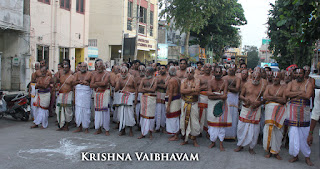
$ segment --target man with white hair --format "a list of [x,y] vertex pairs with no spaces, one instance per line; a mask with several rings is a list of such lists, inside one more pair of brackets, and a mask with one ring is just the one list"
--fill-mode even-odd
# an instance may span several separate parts
[[142,79],[142,80],[139,87],[138,92],[143,93],[142,97],[141,98],[141,109],[140,113],[141,119],[140,118],[141,131],[141,135],[138,139],[144,138],[149,132],[149,138],[152,139],[152,133],[154,129],[155,121],[156,101],[156,96],[155,92],[157,87],[157,80],[154,76],[154,72],[155,70],[151,67],[147,67],[146,70],[146,77]]
[[261,103],[262,105],[261,97],[265,89],[265,85],[262,83],[260,83],[260,72],[253,72],[251,83],[246,83],[243,87],[240,96],[240,98],[243,102],[242,108],[240,114],[239,120],[237,128],[237,136],[238,140],[237,147],[234,151],[237,152],[242,151],[243,147],[249,145],[249,154],[255,154],[253,149],[257,143],[258,137],[259,137],[260,125],[259,125],[261,113]]
[[197,144],[196,138],[200,133],[199,111],[198,106],[198,96],[200,92],[200,82],[199,80],[194,78],[195,71],[193,67],[188,67],[186,70],[187,79],[182,80],[180,89],[182,96],[182,101],[181,106],[182,110],[180,118],[180,127],[182,136],[184,136],[184,141],[180,145],[184,145],[188,143],[188,141],[189,135],[193,141],[193,145],[196,147],[199,147],[198,142]]
[[97,68],[96,72],[91,80],[90,85],[90,87],[94,89],[95,93],[94,96],[95,116],[95,126],[96,132],[93,134],[101,134],[102,132],[102,127],[106,130],[105,135],[108,136],[110,135],[109,131],[110,127],[110,109],[108,108],[110,96],[110,77],[109,73],[105,70],[105,65],[102,61],[98,61],[97,64]]
[[88,133],[89,123],[90,125],[91,107],[91,97],[92,91],[90,87],[90,83],[92,78],[92,76],[91,72],[86,71],[88,70],[87,64],[86,62],[82,62],[79,66],[79,71],[74,76],[74,80],[73,84],[75,87],[75,119],[78,129],[73,132],[81,132],[83,128],[87,134]]
[[166,109],[166,130],[169,135],[173,135],[169,139],[169,141],[175,141],[179,140],[178,135],[178,133],[180,129],[180,122],[179,118],[181,114],[181,103],[180,84],[180,80],[176,75],[176,68],[172,65],[169,69],[169,74],[170,78],[166,83],[167,88],[166,93],[165,99]]
[[132,138],[133,134],[132,128],[135,124],[134,111],[134,106],[136,103],[135,98],[136,100],[137,89],[136,91],[137,86],[135,80],[134,81],[134,76],[129,74],[128,68],[123,66],[120,71],[120,77],[116,83],[115,91],[118,93],[114,95],[116,96],[114,98],[115,102],[120,106],[117,109],[117,116],[119,124],[119,129],[120,133],[119,136],[125,135],[125,127],[129,127],[130,131],[129,134]]

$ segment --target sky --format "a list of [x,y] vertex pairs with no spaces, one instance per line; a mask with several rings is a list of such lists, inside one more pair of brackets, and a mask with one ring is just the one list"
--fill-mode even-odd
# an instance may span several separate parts
[[243,7],[245,16],[247,20],[247,25],[242,26],[240,27],[242,39],[242,48],[246,45],[257,46],[258,48],[261,46],[262,42],[262,38],[266,38],[267,36],[267,25],[266,25],[268,17],[268,12],[271,8],[270,3],[275,3],[275,0],[238,0],[238,1],[242,6]]

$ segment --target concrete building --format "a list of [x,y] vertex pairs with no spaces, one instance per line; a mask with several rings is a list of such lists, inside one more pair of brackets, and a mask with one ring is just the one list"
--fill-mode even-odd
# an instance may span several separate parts
[[30,23],[30,12],[29,7],[30,1],[26,0],[0,0],[0,67],[1,65],[0,74],[0,84],[1,90],[25,90],[28,83],[29,83],[30,79],[29,59],[30,59],[29,37]]
[[[90,5],[90,10],[95,12],[90,13],[90,28],[89,39],[92,48],[90,50],[98,50],[98,57],[105,61],[109,61],[113,64],[122,60],[127,61],[135,59],[134,54],[135,45],[137,42],[137,59],[143,62],[147,62],[155,60],[155,56],[157,47],[158,23],[158,0],[93,0]],[[138,40],[132,39],[136,37],[136,32],[138,32]],[[90,58],[91,61],[94,61],[94,58]]]
[[71,69],[74,70],[75,66],[78,62],[88,61],[88,46],[89,24],[89,8],[92,1],[86,0],[30,0],[30,15],[31,19],[30,34],[30,42],[31,64],[37,61],[46,60],[50,70],[57,71],[57,65],[65,59],[70,59],[71,63]]
[[269,44],[270,40],[268,39],[262,39],[262,44],[260,48],[259,47],[259,52],[258,56],[259,56],[261,62],[264,62],[269,63],[274,62],[274,59],[271,58],[273,55],[269,49]]

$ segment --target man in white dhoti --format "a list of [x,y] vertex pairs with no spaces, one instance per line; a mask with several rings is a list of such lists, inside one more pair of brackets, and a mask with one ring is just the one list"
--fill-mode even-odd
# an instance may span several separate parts
[[239,95],[241,80],[239,77],[235,76],[236,70],[236,65],[232,64],[230,68],[228,70],[228,75],[222,78],[228,82],[228,88],[227,101],[228,109],[231,114],[232,118],[232,127],[226,128],[226,132],[225,139],[229,139],[234,140],[236,139],[237,131],[237,127],[239,116],[238,105],[239,107]]
[[260,129],[260,125],[259,125],[261,113],[261,103],[262,105],[261,97],[265,89],[265,85],[262,83],[260,83],[260,72],[253,72],[252,83],[246,83],[242,89],[240,96],[240,99],[244,102],[241,110],[238,124],[237,129],[237,134],[238,142],[237,144],[238,148],[233,151],[237,152],[242,150],[244,146],[249,145],[249,154],[255,154],[253,149],[257,143],[258,138]]
[[228,107],[226,104],[228,85],[226,81],[222,79],[222,68],[220,67],[215,67],[214,70],[214,74],[215,78],[209,81],[208,86],[208,98],[209,96],[208,105],[207,116],[208,132],[210,136],[210,141],[213,142],[209,145],[209,149],[215,146],[216,141],[218,137],[220,141],[220,151],[225,151],[224,146],[223,148],[223,143],[225,136],[225,128],[227,127],[231,127],[232,125],[232,120],[231,113],[232,112],[228,111]]
[[120,71],[122,71],[120,73],[121,75],[116,84],[116,86],[115,90],[117,93],[116,97],[114,98],[118,106],[119,106],[117,110],[118,114],[117,115],[119,123],[119,129],[120,133],[119,136],[125,135],[125,127],[129,127],[130,131],[128,136],[133,136],[133,134],[132,127],[136,124],[134,116],[134,107],[137,91],[137,86],[134,79],[134,76],[129,74],[128,72],[128,68],[126,67],[122,67]]
[[263,131],[263,147],[267,153],[266,158],[270,158],[272,153],[278,160],[282,160],[279,154],[283,136],[283,133],[282,135],[284,121],[286,117],[285,108],[286,101],[285,90],[285,86],[280,84],[281,76],[280,72],[273,72],[273,84],[267,86],[265,91],[263,97],[266,102],[265,107],[265,125]]
[[87,63],[83,62],[79,66],[79,70],[74,76],[74,80],[73,84],[75,87],[75,119],[78,129],[73,132],[81,132],[83,128],[85,133],[86,133],[90,132],[88,130],[90,122],[91,112],[91,100],[92,90],[89,85],[90,85],[91,80],[92,76],[91,72],[86,71],[88,70]]
[[[319,121],[320,115],[320,89],[315,89],[314,106],[313,110],[312,111],[311,122],[309,134],[307,140],[309,146],[311,146],[313,142],[313,136],[314,130],[318,121]],[[320,129],[319,132],[320,134]]]
[[[141,98],[143,93],[138,93],[136,96],[137,104],[136,102],[135,111],[135,115],[136,123],[138,127],[139,132],[140,130],[140,118],[141,102]],[[145,67],[144,65],[140,65],[138,69],[139,71],[139,76],[134,78],[136,79],[135,80],[137,85],[137,89],[139,88],[141,81],[145,76]]]
[[152,139],[152,133],[154,129],[155,121],[156,101],[156,96],[155,92],[157,87],[157,80],[154,76],[154,72],[155,70],[151,67],[147,67],[146,70],[146,77],[142,79],[142,80],[139,87],[138,92],[143,93],[142,97],[141,98],[141,108],[140,112],[141,120],[140,118],[141,132],[141,136],[137,138],[139,139],[144,138],[149,132],[149,138]]
[[180,118],[180,127],[182,136],[184,136],[184,141],[180,145],[184,145],[188,143],[188,141],[189,135],[193,141],[193,143],[195,147],[199,147],[196,138],[200,133],[199,111],[198,106],[198,96],[200,92],[200,80],[194,78],[195,71],[193,67],[189,67],[186,72],[187,78],[182,80],[180,90],[182,95],[182,99],[181,106],[182,110]]
[[41,70],[41,76],[37,78],[37,82],[35,87],[38,89],[38,93],[33,104],[33,106],[38,107],[34,110],[36,111],[34,114],[34,121],[33,121],[35,125],[33,126],[30,127],[32,128],[36,128],[39,126],[38,125],[42,124],[42,126],[41,128],[43,129],[48,127],[48,122],[49,110],[48,110],[50,102],[50,91],[49,87],[51,78],[52,77],[47,75],[47,69],[46,67],[42,67]]
[[180,80],[176,75],[176,69],[174,66],[170,66],[169,71],[170,79],[166,82],[167,86],[165,101],[166,107],[166,130],[169,135],[173,135],[169,139],[169,141],[175,141],[179,140],[178,135],[178,133],[180,129],[180,119],[179,119],[181,112],[181,105],[180,84]]
[[30,88],[30,94],[31,100],[30,104],[31,112],[30,110],[33,119],[35,118],[36,114],[37,110],[36,112],[37,107],[32,104],[36,101],[36,98],[35,98],[37,95],[38,89],[36,89],[36,85],[38,76],[36,74],[37,72],[40,68],[40,63],[38,62],[36,62],[34,66],[35,66],[35,71],[36,72],[32,73],[31,77]]
[[160,127],[162,128],[162,132],[165,132],[166,118],[166,109],[165,102],[166,88],[165,84],[169,77],[166,72],[166,68],[167,69],[165,65],[161,65],[160,67],[159,74],[156,78],[157,80],[157,86],[156,93],[157,97],[156,104],[155,120],[156,126],[155,130],[158,131],[160,131]]
[[97,70],[92,79],[90,83],[90,87],[94,89],[95,93],[94,94],[95,117],[95,126],[96,132],[93,134],[101,134],[102,132],[102,127],[106,130],[105,135],[108,136],[111,134],[109,133],[110,127],[110,109],[108,108],[110,97],[110,77],[109,73],[105,70],[105,65],[102,61],[98,61],[97,64]]
[[290,100],[287,107],[288,115],[288,125],[290,126],[288,136],[289,134],[289,154],[294,157],[288,161],[293,162],[298,161],[298,155],[300,151],[302,152],[305,157],[305,160],[308,166],[314,165],[313,164],[310,159],[311,150],[307,142],[308,133],[310,129],[310,98],[313,94],[314,90],[313,84],[308,81],[304,79],[304,70],[297,68],[295,71],[296,80],[288,84],[286,91],[286,95]]
[[72,111],[73,104],[72,106],[73,98],[73,87],[72,83],[74,78],[71,71],[70,70],[70,60],[65,60],[63,64],[64,70],[63,74],[59,79],[61,85],[58,91],[59,91],[59,95],[57,99],[57,104],[56,111],[59,129],[56,130],[58,131],[62,131],[60,130],[68,131],[69,129],[68,127],[73,117],[73,109]]

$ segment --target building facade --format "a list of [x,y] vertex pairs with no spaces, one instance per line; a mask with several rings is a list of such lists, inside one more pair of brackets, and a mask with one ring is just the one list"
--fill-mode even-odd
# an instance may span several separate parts
[[30,1],[26,0],[1,0],[0,3],[0,67],[1,65],[0,74],[0,84],[1,90],[25,90],[27,85],[30,81],[30,71],[29,67],[30,51],[29,45],[30,39],[29,40],[30,20],[30,12],[29,7]]
[[88,61],[88,46],[89,24],[89,9],[91,1],[87,0],[30,0],[30,15],[31,19],[30,34],[30,50],[31,56],[30,61],[30,65],[34,65],[33,63],[43,60],[46,60],[48,68],[56,73],[58,64],[65,59],[69,59],[71,63],[71,69],[74,70],[78,62]]
[[[158,23],[158,0],[94,0],[96,1],[91,1],[90,10],[95,12],[90,13],[90,22],[89,45],[93,51],[98,51],[98,58],[102,59],[105,61],[110,61],[112,66],[115,63],[123,61],[129,61],[134,59],[138,59],[143,62],[149,62],[155,59],[157,47]],[[89,60],[94,61],[94,56]],[[135,44],[137,44],[137,48],[135,48]],[[134,50],[137,49],[137,52]]]

